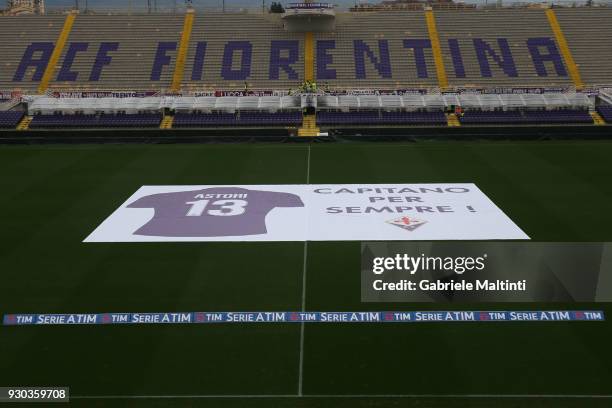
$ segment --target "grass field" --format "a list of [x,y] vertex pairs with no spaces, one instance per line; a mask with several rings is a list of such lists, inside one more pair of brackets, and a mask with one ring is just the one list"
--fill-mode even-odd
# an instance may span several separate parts
[[[323,311],[423,309],[423,305],[360,303],[359,242],[315,242],[305,243],[143,243],[85,244],[81,241],[140,186],[150,184],[256,184],[474,182],[535,241],[612,241],[612,142],[502,142],[381,144],[93,145],[0,147],[0,313],[34,313],[301,310],[304,290],[305,309]],[[305,324],[303,335],[299,324],[0,327],[0,385],[68,385],[76,405],[263,407],[406,407],[611,407],[612,399],[586,396],[612,395],[612,322],[586,323],[438,323],[429,325]],[[508,309],[573,307],[569,305],[455,305],[459,309],[479,308]],[[108,399],[104,396],[191,396],[187,398]],[[609,304],[579,304],[580,308],[598,308],[612,314]]]

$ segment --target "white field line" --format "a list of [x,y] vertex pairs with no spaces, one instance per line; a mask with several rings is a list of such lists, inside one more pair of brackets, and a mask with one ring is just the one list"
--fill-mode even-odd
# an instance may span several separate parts
[[[304,342],[305,326],[304,322],[301,322],[300,332],[299,361],[298,386],[298,396],[303,396],[303,375],[304,353]],[[301,311],[305,313],[306,301],[306,288],[307,266],[308,242],[307,240],[304,241],[303,262],[302,285],[302,294]],[[306,184],[310,184],[310,173],[311,145],[308,143],[307,161]]]
[[494,394],[370,394],[316,394],[308,395],[286,394],[268,394],[220,395],[214,395],[115,395],[83,396],[71,395],[69,399],[211,399],[215,398],[222,399],[255,398],[267,399],[278,398],[327,398],[342,399],[359,398],[368,399],[394,398],[413,399],[419,398],[440,399],[489,399],[493,398],[510,399],[612,399],[612,395],[598,394],[503,394],[496,395]]

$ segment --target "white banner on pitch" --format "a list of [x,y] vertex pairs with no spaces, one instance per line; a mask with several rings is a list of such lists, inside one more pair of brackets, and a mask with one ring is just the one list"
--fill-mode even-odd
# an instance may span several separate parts
[[530,239],[476,185],[469,183],[447,184],[357,184],[335,185],[241,185],[143,186],[86,238],[85,242],[207,241],[263,241],[436,240]]

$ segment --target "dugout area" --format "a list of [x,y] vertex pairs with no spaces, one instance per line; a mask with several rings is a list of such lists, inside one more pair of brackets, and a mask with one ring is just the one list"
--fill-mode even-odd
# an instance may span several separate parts
[[[220,243],[82,243],[83,239],[141,185],[160,184],[436,183],[473,182],[535,241],[612,241],[612,141],[562,141],[306,144],[124,145],[60,145],[0,146],[0,313],[57,313],[292,310],[328,311],[478,308],[557,310],[577,306],[558,304],[462,305],[360,303],[360,242]],[[612,322],[582,323],[437,323],[417,325],[387,324],[305,324],[302,345],[300,324],[77,326],[0,327],[0,384],[70,385],[73,406],[351,407],[610,407],[612,391]],[[578,305],[612,312],[608,303]],[[153,398],[113,399],[118,396],[157,396]]]

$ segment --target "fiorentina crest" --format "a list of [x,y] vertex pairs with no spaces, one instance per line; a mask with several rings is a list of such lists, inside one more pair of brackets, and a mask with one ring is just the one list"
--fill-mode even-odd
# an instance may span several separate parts
[[403,217],[386,221],[388,223],[409,231],[412,231],[426,223],[427,221],[417,219],[406,216]]

